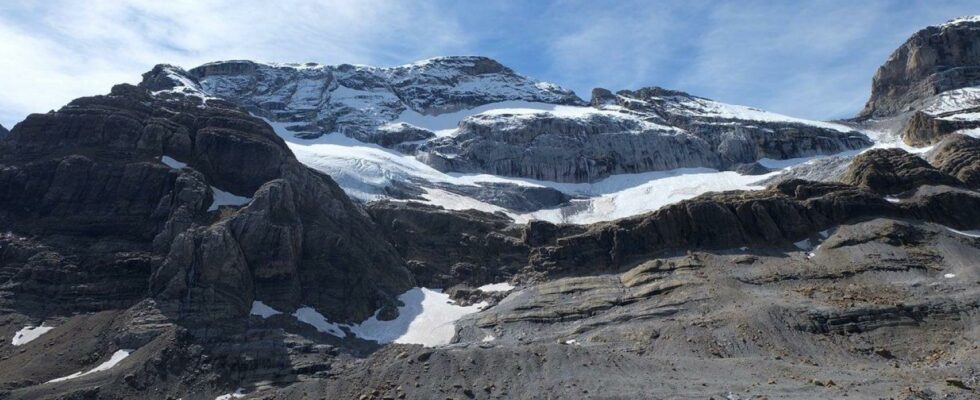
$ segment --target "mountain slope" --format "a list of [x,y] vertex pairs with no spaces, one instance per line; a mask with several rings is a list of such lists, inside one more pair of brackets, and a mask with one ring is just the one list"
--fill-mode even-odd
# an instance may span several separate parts
[[[157,91],[173,91],[232,102],[267,120],[301,161],[330,175],[353,197],[367,201],[385,198],[425,201],[446,207],[501,211],[518,220],[544,218],[556,221],[595,221],[652,209],[592,204],[603,196],[616,195],[601,187],[617,187],[617,191],[632,189],[651,178],[638,175],[662,171],[672,177],[690,169],[703,172],[741,168],[765,173],[765,168],[750,165],[758,160],[805,157],[852,151],[872,144],[863,134],[843,125],[797,119],[743,107],[723,104],[677,92],[669,102],[643,106],[641,97],[663,89],[643,89],[628,102],[609,93],[612,102],[595,101],[587,105],[565,89],[521,76],[492,60],[478,57],[443,57],[404,66],[388,68],[341,66],[264,64],[242,61],[212,63],[186,71],[162,64],[146,74],[142,85]],[[742,183],[720,176],[716,188],[746,188]],[[663,205],[665,199],[639,200],[637,204]],[[696,109],[678,105],[700,102]],[[523,201],[531,192],[535,201]]]

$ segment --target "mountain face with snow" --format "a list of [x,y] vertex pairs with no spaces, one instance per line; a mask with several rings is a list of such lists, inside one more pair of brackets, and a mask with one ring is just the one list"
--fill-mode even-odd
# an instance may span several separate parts
[[276,122],[301,123],[290,128],[305,138],[314,138],[327,133],[338,132],[361,141],[391,145],[401,142],[425,139],[435,136],[433,132],[405,121],[458,111],[492,103],[513,100],[559,104],[582,104],[574,93],[550,83],[538,81],[519,75],[494,60],[483,57],[441,57],[389,68],[350,65],[290,64],[266,64],[247,61],[229,61],[210,63],[185,71],[177,67],[161,65],[146,75],[145,80],[153,82],[150,87],[156,90],[180,90],[223,99],[238,104],[254,114]]

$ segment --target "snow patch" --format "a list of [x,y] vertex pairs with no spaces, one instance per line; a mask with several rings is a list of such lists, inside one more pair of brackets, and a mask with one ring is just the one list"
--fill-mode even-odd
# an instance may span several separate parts
[[213,211],[218,210],[219,206],[227,205],[230,206],[241,206],[249,203],[252,199],[248,197],[244,197],[235,195],[217,188],[218,187],[211,186],[214,196],[213,202],[207,211]]
[[378,319],[379,310],[374,316],[358,324],[339,324],[331,322],[311,307],[305,307],[298,310],[293,315],[301,321],[316,327],[319,331],[343,338],[347,336],[345,330],[359,338],[384,343],[420,344],[429,347],[448,344],[455,334],[455,322],[464,316],[481,310],[489,304],[482,302],[468,306],[459,306],[449,299],[449,295],[437,290],[425,288],[413,288],[402,294],[397,298],[405,305],[398,307],[399,315],[394,320],[384,321]]
[[955,278],[956,276],[955,274],[951,273],[946,273],[945,275],[944,273],[944,278]]
[[299,320],[312,326],[320,332],[330,334],[341,338],[345,338],[346,334],[341,328],[342,325],[331,322],[324,316],[311,307],[303,307],[294,311],[293,316]]
[[947,227],[945,228],[952,232],[957,234],[974,238],[980,238],[980,229],[974,230],[962,230],[964,231],[954,229],[952,228]]
[[276,310],[265,304],[260,301],[253,301],[252,306],[250,311],[250,315],[260,316],[264,319],[275,315],[282,314],[281,312]]
[[131,354],[135,350],[121,349],[112,354],[109,360],[108,360],[88,371],[83,372],[79,372],[63,377],[50,380],[48,383],[65,381],[92,374],[98,372],[109,370]]
[[215,400],[229,400],[237,398],[244,398],[245,396],[244,388],[237,388],[235,392],[222,395],[216,397]]
[[482,302],[468,306],[460,306],[451,301],[448,294],[426,288],[414,288],[399,296],[399,300],[405,304],[398,308],[399,316],[392,321],[381,321],[377,319],[377,314],[365,321],[350,328],[355,335],[364,339],[385,343],[419,344],[430,347],[448,344],[455,334],[455,322],[464,316],[482,310],[488,303]]
[[172,158],[168,156],[162,156],[161,161],[161,162],[170,167],[174,169],[181,169],[187,167],[187,164],[183,163]]
[[505,292],[513,290],[516,287],[508,282],[500,282],[502,283],[487,284],[476,288],[484,292]]
[[13,337],[11,343],[12,345],[17,346],[23,345],[32,341],[51,330],[55,327],[46,326],[42,323],[41,325],[36,327],[32,326],[27,326],[17,331]]

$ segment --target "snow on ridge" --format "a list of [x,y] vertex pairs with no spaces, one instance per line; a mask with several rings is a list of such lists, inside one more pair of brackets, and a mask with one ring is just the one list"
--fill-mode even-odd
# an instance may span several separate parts
[[980,22],[980,15],[974,15],[970,16],[966,16],[952,19],[940,25],[940,28],[945,28],[958,25],[965,23]]
[[505,292],[513,290],[516,287],[508,282],[503,282],[497,283],[483,285],[477,288],[478,289],[484,292]]
[[933,97],[926,101],[926,107],[922,108],[922,111],[931,115],[937,115],[961,110],[967,108],[977,107],[980,106],[980,87],[964,87],[943,92]]
[[50,380],[46,383],[60,382],[85,376],[98,372],[109,370],[131,354],[135,350],[125,349],[120,349],[111,355],[110,359],[95,367],[85,372],[77,372],[67,376]]
[[43,323],[39,326],[27,326],[17,331],[11,341],[12,346],[20,346],[28,343],[34,340],[53,329],[55,327],[45,326]]
[[727,119],[735,119],[748,121],[769,122],[798,123],[843,132],[853,132],[858,130],[847,126],[835,123],[798,118],[745,106],[725,103],[693,96],[688,97],[682,96],[671,96],[667,98],[661,98],[667,100],[666,105],[677,103],[679,107],[668,107],[671,111],[683,114],[691,113],[697,116]]

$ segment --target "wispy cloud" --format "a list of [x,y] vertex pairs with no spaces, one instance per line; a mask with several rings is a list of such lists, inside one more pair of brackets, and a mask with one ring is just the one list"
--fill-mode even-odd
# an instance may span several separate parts
[[466,32],[436,5],[394,1],[366,1],[350,0],[323,2],[295,1],[255,2],[246,7],[240,1],[56,1],[0,5],[0,71],[0,123],[9,126],[31,112],[43,112],[57,107],[76,97],[106,92],[114,83],[138,81],[139,75],[158,63],[169,63],[191,67],[209,61],[238,58],[270,61],[381,64],[397,64],[438,54],[464,52],[468,44]]

